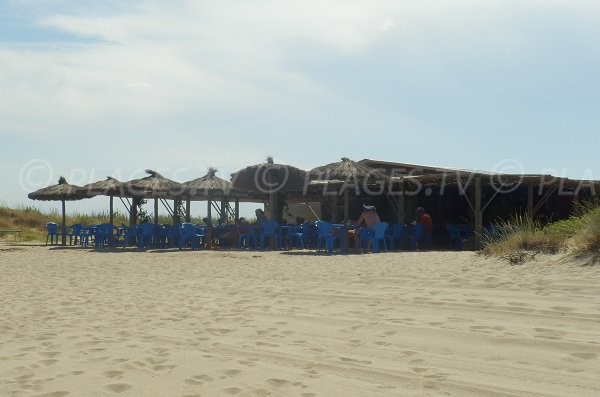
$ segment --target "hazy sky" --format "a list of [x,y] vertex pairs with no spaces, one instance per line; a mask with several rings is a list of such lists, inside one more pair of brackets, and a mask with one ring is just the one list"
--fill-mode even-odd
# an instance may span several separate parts
[[[27,192],[55,182],[61,174],[74,184],[84,184],[110,175],[126,180],[143,176],[144,168],[153,168],[180,182],[204,175],[208,166],[217,167],[221,177],[272,155],[275,160],[307,169],[339,160],[341,156],[476,169],[564,175],[574,178],[600,179],[597,126],[600,120],[600,3],[596,0],[424,0],[358,1],[347,0],[131,1],[1,0],[0,5],[0,168],[1,202],[10,205],[29,204],[55,206],[27,200]],[[69,206],[81,209],[106,204],[99,198]]]

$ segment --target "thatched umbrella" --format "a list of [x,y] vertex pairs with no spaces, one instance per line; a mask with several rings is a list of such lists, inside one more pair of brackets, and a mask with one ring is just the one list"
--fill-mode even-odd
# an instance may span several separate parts
[[105,195],[110,197],[109,206],[109,223],[113,225],[113,200],[114,196],[124,196],[124,184],[116,179],[109,176],[104,180],[84,185],[82,188],[85,192],[96,195]]
[[172,198],[183,191],[183,185],[167,178],[166,178],[157,172],[152,170],[147,169],[146,171],[149,175],[146,177],[129,181],[123,183],[123,192],[126,197],[141,198],[154,198],[154,224],[158,224],[158,199],[163,198],[163,199]]
[[62,203],[62,224],[61,228],[62,234],[62,246],[66,245],[66,220],[65,201],[79,200],[81,199],[93,197],[95,194],[87,193],[79,186],[69,184],[63,176],[61,176],[57,185],[49,186],[28,194],[28,198],[35,200],[54,201],[59,199]]
[[270,218],[277,221],[277,194],[289,191],[302,189],[307,181],[306,176],[306,172],[293,166],[281,164],[275,164],[270,156],[265,163],[250,166],[232,174],[232,184],[235,189],[250,191],[263,194],[269,194],[270,198]]
[[312,169],[309,173],[309,177],[313,182],[331,184],[338,187],[338,194],[344,193],[344,224],[347,225],[349,218],[349,193],[352,188],[357,194],[362,190],[368,189],[368,186],[374,184],[389,183],[390,179],[387,175],[377,170],[356,162],[344,157],[341,161]]

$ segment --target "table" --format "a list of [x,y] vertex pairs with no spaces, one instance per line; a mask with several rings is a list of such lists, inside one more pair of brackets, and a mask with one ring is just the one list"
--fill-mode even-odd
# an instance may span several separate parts
[[14,229],[0,229],[0,235],[5,234],[13,234],[14,236],[14,241],[17,242],[17,240],[20,244],[22,242],[21,235],[22,230]]

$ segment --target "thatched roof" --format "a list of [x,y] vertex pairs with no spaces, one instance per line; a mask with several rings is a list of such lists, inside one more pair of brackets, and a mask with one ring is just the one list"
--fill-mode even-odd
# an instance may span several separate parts
[[311,183],[315,184],[320,183],[365,185],[373,183],[388,183],[390,179],[387,175],[380,171],[367,166],[344,157],[340,162],[333,163],[323,166],[317,167],[308,172]]
[[55,201],[56,200],[76,200],[93,197],[94,195],[86,192],[79,186],[69,184],[62,175],[59,179],[58,184],[39,189],[33,192],[28,194],[28,198],[35,200]]
[[233,198],[238,197],[245,197],[256,196],[249,193],[234,189],[232,183],[216,176],[217,169],[209,168],[208,173],[202,177],[183,183],[183,190],[181,193],[181,198],[201,200],[206,199],[210,196],[212,199],[216,199],[225,197],[229,197]]
[[166,178],[157,172],[149,169],[145,171],[150,175],[148,177],[132,180],[127,182],[123,182],[124,196],[132,197],[153,198],[171,198],[180,193],[184,190],[182,184]]
[[247,167],[233,174],[231,179],[233,187],[237,189],[267,194],[271,193],[302,189],[307,181],[306,172],[293,166],[281,164],[275,164],[270,156],[265,163],[263,163]]
[[124,184],[116,179],[112,177],[108,176],[105,180],[99,181],[84,185],[82,188],[82,190],[95,195],[116,196],[124,196]]

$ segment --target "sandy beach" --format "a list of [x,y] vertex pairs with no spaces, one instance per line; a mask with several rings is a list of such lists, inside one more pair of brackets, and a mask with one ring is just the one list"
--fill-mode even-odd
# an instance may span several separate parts
[[600,396],[600,268],[560,262],[558,258],[542,258],[519,267],[465,252],[385,253],[375,255],[317,256],[308,251],[275,252],[201,251],[98,251],[0,244],[0,396],[300,396]]

